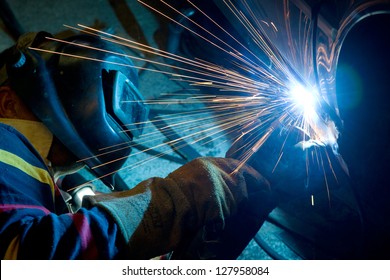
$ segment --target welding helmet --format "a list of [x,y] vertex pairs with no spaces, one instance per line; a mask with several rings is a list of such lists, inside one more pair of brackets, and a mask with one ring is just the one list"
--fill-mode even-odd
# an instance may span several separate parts
[[[93,36],[87,35],[75,35],[66,39],[67,43],[49,40],[50,34],[44,32],[32,33],[21,36],[16,45],[7,50],[6,72],[11,86],[34,113],[69,150],[79,159],[85,162],[106,185],[114,186],[114,174],[120,169],[131,152],[130,142],[142,133],[143,126],[148,114],[148,108],[142,103],[143,99],[137,88],[138,84],[138,77],[133,63],[118,46]],[[43,52],[32,48],[47,50]]]

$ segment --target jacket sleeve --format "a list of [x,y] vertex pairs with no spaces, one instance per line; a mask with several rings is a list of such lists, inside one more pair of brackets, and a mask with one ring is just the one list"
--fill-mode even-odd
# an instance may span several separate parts
[[0,253],[3,259],[113,259],[122,257],[121,248],[125,247],[124,242],[117,225],[112,218],[96,207],[81,210],[74,214],[59,212],[62,198],[49,173],[43,161],[28,141],[20,134],[12,128],[0,124]]

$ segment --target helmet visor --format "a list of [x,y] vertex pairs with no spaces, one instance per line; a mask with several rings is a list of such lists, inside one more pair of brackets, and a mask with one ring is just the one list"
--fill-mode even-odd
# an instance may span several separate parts
[[103,79],[106,104],[107,113],[117,121],[122,127],[124,132],[130,135],[131,138],[140,136],[141,135],[148,116],[149,109],[144,103],[144,99],[136,87],[131,80],[119,71],[110,71],[110,72],[103,74]]

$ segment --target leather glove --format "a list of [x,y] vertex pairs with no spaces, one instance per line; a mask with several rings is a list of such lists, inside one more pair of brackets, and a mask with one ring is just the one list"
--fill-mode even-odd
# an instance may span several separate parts
[[[305,160],[306,158],[304,150],[295,145],[298,143],[298,138],[293,140],[293,137],[282,134],[278,131],[274,131],[264,144],[262,144],[258,150],[254,152],[247,162],[251,166],[267,178],[273,188],[279,189],[283,187],[294,185],[303,185],[306,171],[305,164]],[[242,161],[246,156],[248,152],[252,152],[251,149],[254,144],[261,137],[254,133],[252,134],[246,134],[233,144],[226,154],[226,157],[235,158]]]
[[[95,205],[107,211],[116,221],[119,226],[128,245],[129,258],[136,259],[147,259],[174,251],[177,258],[186,258],[197,259],[201,258],[232,259],[237,257],[256,233],[274,205],[268,182],[252,168],[246,165],[237,170],[240,161],[224,158],[199,158],[188,163],[170,174],[165,178],[153,178],[143,181],[131,190],[103,195],[98,195],[87,199],[88,206]],[[210,241],[214,244],[224,244],[213,248],[206,246],[210,250],[202,251],[199,245],[206,244]]]
[[[287,131],[281,128],[275,130],[269,138],[250,158],[246,163],[262,174],[269,181],[279,200],[285,194],[297,196],[297,194],[305,192],[309,188],[313,191],[323,190],[324,183],[334,186],[339,184],[337,182],[341,174],[348,174],[348,169],[342,157],[338,153],[336,148],[317,141],[309,140],[302,140],[304,137],[303,132],[297,129]],[[241,160],[243,160],[253,145],[262,136],[255,133],[248,133],[235,142],[225,156]]]

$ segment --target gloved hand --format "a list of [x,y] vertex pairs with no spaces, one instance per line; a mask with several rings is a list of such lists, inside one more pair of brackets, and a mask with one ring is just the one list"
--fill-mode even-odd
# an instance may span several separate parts
[[[306,191],[310,187],[312,191],[322,190],[325,183],[329,186],[338,184],[336,178],[343,174],[348,174],[348,169],[342,158],[337,152],[336,148],[314,140],[304,140],[303,132],[298,129],[284,130],[282,127],[274,131],[266,142],[256,151],[253,154],[246,163],[262,174],[270,183],[273,189],[277,194],[279,200],[283,194],[292,194],[295,198],[298,193]],[[248,133],[235,142],[225,156],[228,157],[243,160],[254,144],[262,136],[255,133]]]
[[289,135],[276,129],[263,145],[261,145],[257,151],[252,151],[252,148],[261,136],[255,133],[251,134],[247,134],[243,136],[237,141],[233,145],[227,152],[226,157],[236,158],[234,159],[242,160],[246,157],[248,152],[253,153],[253,154],[246,163],[251,166],[265,177],[270,183],[272,187],[279,189],[288,186],[300,184],[303,186],[303,180],[306,176],[306,152],[310,149],[304,149],[299,145],[295,145],[300,141],[297,135]]
[[109,212],[118,224],[128,244],[129,258],[138,259],[147,259],[173,251],[175,257],[197,259],[201,258],[230,259],[236,259],[258,230],[274,206],[273,198],[267,181],[253,169],[246,165],[236,171],[240,161],[224,158],[199,158],[190,162],[173,172],[165,178],[153,178],[143,181],[131,190],[103,195],[97,195],[88,199],[88,205],[96,205]]

